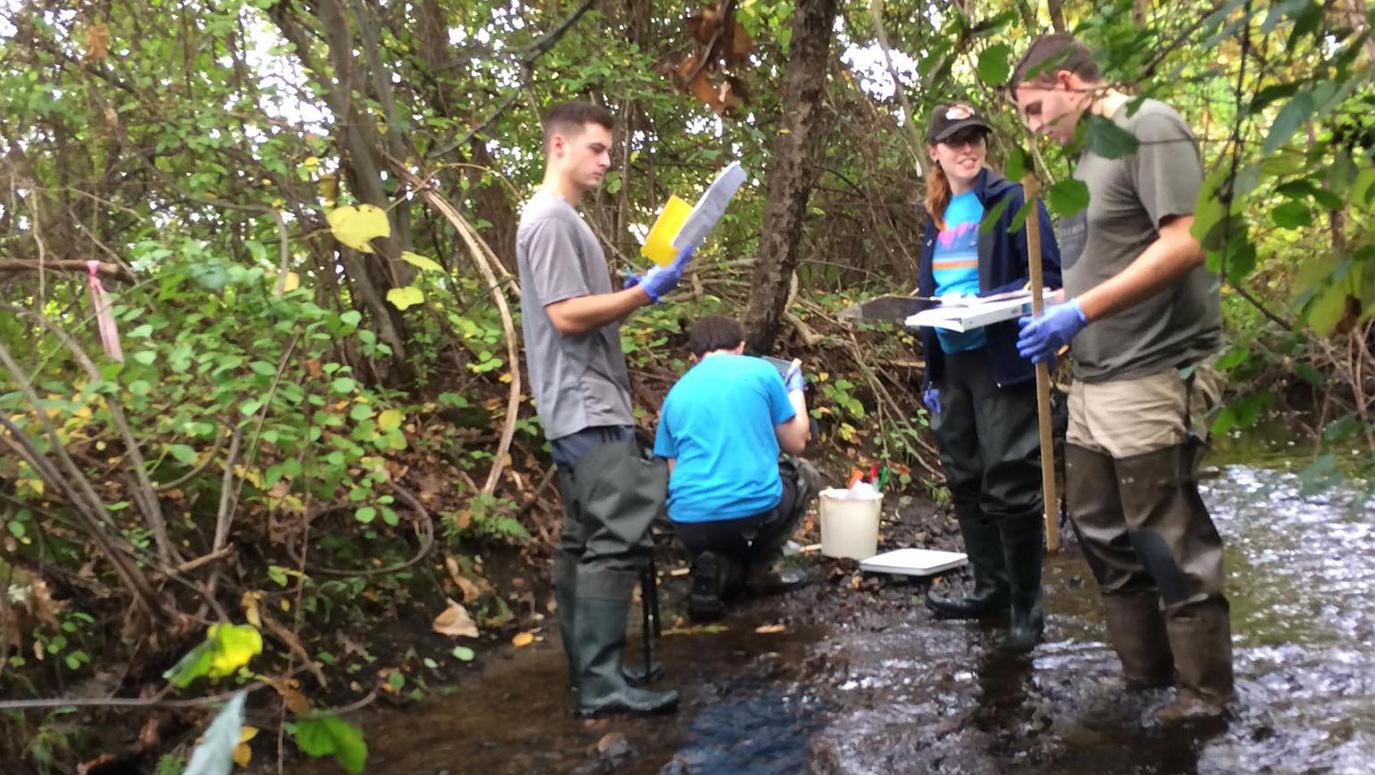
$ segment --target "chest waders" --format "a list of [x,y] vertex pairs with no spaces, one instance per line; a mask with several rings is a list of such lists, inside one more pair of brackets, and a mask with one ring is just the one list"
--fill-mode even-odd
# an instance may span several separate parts
[[[1165,723],[1221,713],[1234,695],[1229,605],[1223,593],[1222,542],[1198,491],[1196,472],[1206,444],[1190,432],[1185,442],[1120,459],[1076,444],[1066,444],[1066,497],[1071,517],[1103,599],[1109,636],[1129,686],[1159,686],[1178,681],[1178,699],[1157,714]],[[1188,405],[1191,379],[1186,379],[1185,429],[1191,428]]]
[[555,590],[560,630],[569,664],[576,713],[587,717],[615,712],[654,713],[673,709],[679,700],[677,691],[657,692],[631,686],[624,668],[627,620],[634,588],[651,559],[650,525],[664,507],[668,472],[663,462],[645,458],[634,441],[617,441],[598,446],[579,459],[571,473],[559,470],[559,485],[564,508],[564,530],[555,558]]

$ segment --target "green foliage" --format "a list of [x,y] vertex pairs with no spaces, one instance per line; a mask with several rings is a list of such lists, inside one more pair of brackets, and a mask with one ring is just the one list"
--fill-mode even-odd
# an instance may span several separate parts
[[287,724],[287,730],[303,753],[315,758],[332,756],[347,773],[361,773],[365,768],[368,750],[360,728],[343,720],[332,714],[313,714],[297,718],[293,723]]

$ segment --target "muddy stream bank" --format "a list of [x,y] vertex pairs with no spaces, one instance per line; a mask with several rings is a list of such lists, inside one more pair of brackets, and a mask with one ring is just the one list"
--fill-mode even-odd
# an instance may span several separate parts
[[[1213,454],[1204,494],[1226,542],[1239,700],[1234,719],[1210,726],[1168,730],[1154,725],[1151,712],[1170,699],[1166,691],[1127,695],[1111,689],[1117,661],[1106,644],[1091,576],[1073,544],[1048,559],[1045,580],[1048,620],[1046,642],[1027,657],[1005,657],[992,648],[996,631],[991,626],[934,620],[921,603],[926,584],[856,576],[827,561],[816,565],[817,583],[788,596],[755,601],[733,610],[717,632],[677,627],[659,641],[669,675],[661,684],[683,692],[683,706],[673,715],[650,719],[574,720],[567,708],[565,668],[551,616],[543,629],[548,640],[489,659],[478,679],[461,682],[453,696],[410,708],[360,713],[370,749],[369,773],[623,772],[628,773],[919,773],[1094,773],[1371,772],[1375,748],[1375,505],[1360,505],[1353,486],[1303,497],[1288,441],[1272,441],[1271,453]],[[683,610],[686,580],[675,577],[662,588],[667,621]],[[930,539],[936,548],[954,548],[956,539],[936,529]],[[293,771],[326,773],[332,766],[315,763]],[[761,626],[778,624],[782,632],[756,632]]]

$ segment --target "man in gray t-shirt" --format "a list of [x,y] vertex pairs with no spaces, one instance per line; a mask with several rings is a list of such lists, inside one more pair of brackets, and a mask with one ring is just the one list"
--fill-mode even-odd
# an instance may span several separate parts
[[657,302],[679,283],[693,248],[683,250],[669,266],[655,267],[622,290],[613,289],[605,257],[597,239],[576,209],[581,194],[599,186],[610,164],[612,114],[590,103],[566,103],[554,106],[542,119],[546,165],[543,183],[523,209],[517,236],[517,252],[526,358],[536,408],[557,465],[564,510],[563,532],[555,556],[554,578],[557,612],[577,714],[588,716],[614,712],[653,713],[675,708],[679,694],[637,688],[652,675],[634,675],[623,666],[627,616],[634,588],[648,562],[650,524],[664,506],[668,477],[664,465],[642,454],[635,439],[629,381],[619,333],[620,322],[635,309]]
[[1066,225],[1083,231],[1083,249],[1064,265],[1065,300],[1046,309],[1039,319],[1023,318],[1017,349],[1033,361],[1049,360],[1068,344],[1076,376],[1069,395],[1070,422],[1065,445],[1067,506],[1103,599],[1109,637],[1120,659],[1128,688],[1178,683],[1178,698],[1158,714],[1165,723],[1221,715],[1234,696],[1228,601],[1222,591],[1222,544],[1198,491],[1195,469],[1202,454],[1207,400],[1217,396],[1209,359],[1221,343],[1218,277],[1204,268],[1204,252],[1190,231],[1203,177],[1202,159],[1192,133],[1176,111],[1158,100],[1135,100],[1115,90],[1101,77],[1091,51],[1065,34],[1053,34],[1035,40],[1014,71],[1011,84],[1026,125],[1068,147],[1083,122],[1108,120],[1137,139],[1136,151],[1112,159],[1084,147],[1074,175],[1088,187],[1089,205],[1082,221]]

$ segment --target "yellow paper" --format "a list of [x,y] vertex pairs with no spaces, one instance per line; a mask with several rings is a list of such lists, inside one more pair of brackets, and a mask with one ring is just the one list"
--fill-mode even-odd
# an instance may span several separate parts
[[677,236],[692,209],[691,205],[676,196],[671,196],[650,230],[641,249],[641,254],[660,266],[667,266],[675,259],[678,250],[671,244]]

